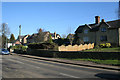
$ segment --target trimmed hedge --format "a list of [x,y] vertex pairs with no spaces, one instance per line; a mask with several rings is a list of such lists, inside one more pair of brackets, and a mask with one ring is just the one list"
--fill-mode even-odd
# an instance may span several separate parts
[[81,58],[82,60],[82,58],[86,59],[84,58],[89,59],[99,59],[103,60],[112,59],[120,59],[119,56],[120,58],[120,52],[83,52],[73,51],[75,52],[71,51],[67,52],[63,51],[53,51],[47,50],[33,49],[28,49],[27,52],[28,54],[33,55],[44,57],[49,57],[64,58],[74,58],[72,59],[77,58]]
[[14,49],[14,52],[20,54],[27,54],[27,51],[22,50],[18,49]]
[[30,43],[32,44],[28,44],[28,48],[35,49],[45,49],[54,50],[58,50],[58,46],[56,44],[52,43]]

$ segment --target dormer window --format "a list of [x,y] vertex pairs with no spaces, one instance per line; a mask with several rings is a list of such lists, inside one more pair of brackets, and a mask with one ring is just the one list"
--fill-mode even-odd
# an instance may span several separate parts
[[88,33],[88,29],[85,29],[84,32],[86,35]]
[[101,32],[106,32],[107,29],[104,27],[102,27],[101,30]]

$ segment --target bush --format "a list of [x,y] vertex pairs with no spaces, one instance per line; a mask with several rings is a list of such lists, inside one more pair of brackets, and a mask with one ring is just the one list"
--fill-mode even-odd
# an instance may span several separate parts
[[101,47],[98,45],[96,45],[95,48],[98,49]]
[[18,45],[14,46],[14,49],[21,49],[22,47],[22,45]]
[[29,45],[28,43],[28,48],[35,49],[45,49],[58,50],[58,46],[54,43],[30,43]]
[[106,43],[104,44],[103,44],[98,45],[102,48],[110,48],[111,47],[111,43]]
[[27,50],[28,46],[22,46],[22,50],[25,51]]
[[100,44],[101,49],[102,48],[105,48],[106,46],[106,44]]
[[111,47],[111,44],[110,43],[106,43],[106,47],[109,48]]

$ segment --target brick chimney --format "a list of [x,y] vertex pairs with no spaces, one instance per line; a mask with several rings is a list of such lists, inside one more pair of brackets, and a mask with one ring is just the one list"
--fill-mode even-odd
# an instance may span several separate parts
[[105,22],[105,20],[103,18],[101,22]]
[[95,22],[96,24],[100,23],[100,16],[95,16]]

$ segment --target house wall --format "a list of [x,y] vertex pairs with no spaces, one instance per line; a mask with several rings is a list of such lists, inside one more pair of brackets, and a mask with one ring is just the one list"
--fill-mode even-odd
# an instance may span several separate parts
[[[101,43],[110,43],[116,45],[118,45],[118,37],[117,33],[118,35],[118,30],[116,29],[108,29],[108,26],[105,24],[101,24],[100,28],[99,26],[99,31],[96,32],[96,43],[97,45]],[[107,41],[101,41],[100,38],[102,36],[107,36]],[[102,33],[101,28],[105,27],[107,29],[106,32],[103,32]]]
[[28,34],[27,36],[23,38],[22,42],[23,44],[27,43]]
[[[89,43],[95,43],[95,32],[91,32],[90,33],[90,29],[86,26],[83,30],[82,33],[78,33],[78,36],[82,41],[84,37],[88,37],[89,39]],[[89,30],[88,33],[86,33],[85,35],[84,30],[87,29]]]

